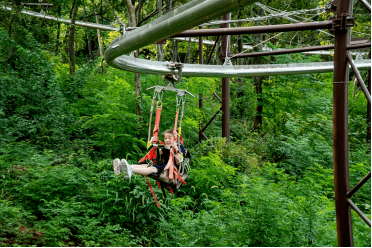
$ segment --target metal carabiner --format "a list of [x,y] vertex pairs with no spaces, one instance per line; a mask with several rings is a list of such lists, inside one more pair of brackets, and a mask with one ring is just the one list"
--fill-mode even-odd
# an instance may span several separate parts
[[[162,102],[163,94],[165,92],[161,91],[161,93],[158,93],[157,96],[158,102]],[[154,95],[156,92],[157,91],[154,91]]]

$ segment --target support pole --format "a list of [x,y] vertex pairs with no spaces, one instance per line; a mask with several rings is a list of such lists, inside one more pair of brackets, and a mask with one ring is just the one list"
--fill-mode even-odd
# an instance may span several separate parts
[[[350,28],[340,27],[335,29],[334,73],[333,94],[333,144],[334,166],[334,174],[335,196],[338,245],[344,247],[348,247],[353,246],[353,238],[351,220],[351,211],[347,196],[350,189],[349,180],[349,168],[348,145],[348,96],[349,68],[347,58],[347,47],[350,42]],[[337,7],[336,18],[342,18],[343,15],[351,14],[352,6],[352,0],[340,0]]]
[[[228,78],[222,78],[222,112],[223,110],[222,117],[222,137],[226,137],[226,142],[229,143],[230,141],[230,79]],[[228,55],[230,51],[230,37],[228,36],[222,36],[222,40],[221,45],[222,53],[221,51],[222,62],[224,63],[225,59]],[[223,16],[223,20],[230,20],[231,14],[231,13],[228,14]],[[222,28],[229,28],[230,24],[226,23],[222,25]]]
[[[199,94],[199,103],[200,115],[199,132],[199,142],[201,143],[203,139],[203,103],[203,94]],[[201,36],[199,36],[199,64],[203,64],[203,37]],[[199,26],[199,29],[202,29],[202,26]]]
[[[369,102],[367,102],[367,132],[366,139],[367,143],[370,143],[371,141],[371,103]],[[369,70],[368,73],[368,86],[367,86],[369,94],[371,94],[371,70]]]

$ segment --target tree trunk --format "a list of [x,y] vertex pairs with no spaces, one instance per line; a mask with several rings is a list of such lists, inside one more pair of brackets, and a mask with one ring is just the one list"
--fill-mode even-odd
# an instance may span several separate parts
[[[12,0],[12,9],[16,11],[16,14],[11,13],[11,18],[10,18],[8,34],[10,41],[11,39],[15,40],[16,38],[16,34],[17,32],[12,30],[13,24],[14,23],[17,17],[18,12],[17,7],[20,3],[20,1]],[[9,52],[9,56],[8,56],[7,60],[10,60],[14,54],[14,48],[11,44]],[[16,25],[14,25],[15,30],[16,30]]]
[[135,9],[136,17],[136,24],[137,26],[137,22],[139,24],[141,20],[141,14],[144,2],[144,0],[139,0],[138,4]]
[[[87,38],[87,44],[88,48],[89,58],[92,59],[92,52],[90,39],[89,28],[86,28]],[[86,18],[86,14],[85,1],[84,4],[84,17],[85,21],[88,21],[86,22],[90,21]]]
[[[57,24],[57,35],[56,39],[55,54],[57,54],[59,49],[59,43],[60,35],[61,27],[60,29],[61,24],[59,21]],[[58,8],[58,17],[60,17],[61,13],[61,5],[59,5]]]
[[[238,53],[244,52],[243,51],[243,39],[241,34],[238,38],[238,43],[237,41],[238,49]],[[237,61],[238,65],[243,65],[243,58],[238,58]],[[238,19],[242,18],[242,13],[241,9],[239,9],[238,14]]]
[[170,12],[172,9],[172,2],[174,1],[170,0],[166,0],[166,13]]
[[[97,29],[97,33],[98,43],[99,47],[100,57],[103,57],[104,56],[101,42],[101,38],[100,29]],[[99,25],[99,18],[98,14],[97,7],[95,4],[94,0],[92,0],[94,11],[97,25],[98,23]]]
[[[136,98],[136,113],[138,116],[142,116],[141,108],[142,98],[140,74],[138,73],[134,73],[135,92]],[[130,23],[131,27],[136,27],[136,11],[135,7],[132,3],[131,0],[126,0],[127,4],[129,17],[130,19]],[[136,51],[136,56],[139,56],[139,50]],[[141,8],[138,8],[137,11],[141,12]]]
[[178,59],[178,41],[174,39],[173,38],[172,45],[172,61],[175,62],[179,62]]
[[75,73],[75,58],[74,43],[75,27],[74,23],[75,25],[76,16],[78,8],[78,4],[77,1],[74,1],[72,9],[71,24],[69,38],[69,49],[70,67],[70,75],[74,75]]
[[[163,61],[164,47],[164,45],[162,44],[157,44],[157,49],[158,51],[157,56],[157,60],[159,61]],[[158,18],[162,16],[162,0],[158,0],[157,3],[158,14]]]
[[262,85],[263,77],[257,76],[255,77],[254,78],[255,82],[255,86],[257,99],[256,111],[256,115],[254,121],[254,130],[261,131],[262,125],[262,114],[263,110],[262,101],[261,94],[262,96]]
[[[255,82],[256,94],[257,98],[256,113],[254,121],[254,130],[260,132],[262,128],[262,111],[263,113],[262,99],[261,94],[262,96],[262,87],[263,77],[261,76],[256,76],[258,77],[254,77]],[[258,34],[257,37],[256,43],[258,44],[263,41],[264,37],[264,35],[262,34]],[[260,64],[260,60],[262,60],[258,57],[253,60],[255,64]],[[264,12],[261,8],[259,13],[262,17],[264,14]],[[259,47],[255,47],[254,50],[257,51]]]

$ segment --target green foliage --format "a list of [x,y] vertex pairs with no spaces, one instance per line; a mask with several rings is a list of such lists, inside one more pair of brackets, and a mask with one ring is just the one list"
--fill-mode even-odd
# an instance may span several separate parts
[[[220,109],[221,103],[213,96],[213,91],[221,96],[220,78],[185,78],[176,86],[195,94],[195,98],[188,96],[183,121],[182,135],[192,155],[192,163],[187,184],[166,199],[150,179],[162,208],[157,208],[144,178],[136,175],[129,182],[112,172],[112,157],[127,158],[131,164],[137,162],[145,153],[153,91],[145,91],[152,86],[165,84],[159,75],[141,75],[142,94],[136,98],[133,73],[110,68],[98,56],[97,31],[77,28],[75,39],[77,69],[74,76],[70,76],[68,61],[68,26],[62,25],[57,40],[57,26],[51,22],[20,15],[9,25],[13,15],[0,9],[2,20],[0,27],[0,246],[240,246],[337,246],[334,193],[332,138],[332,74],[273,76],[264,78],[262,95],[256,95],[254,78],[230,78],[231,142],[221,139],[221,111],[204,133],[210,139],[198,144],[198,131],[200,119],[205,124]],[[350,182],[352,188],[371,170],[370,144],[366,144],[366,101],[357,84],[349,83],[349,116]],[[286,32],[266,44],[273,49],[285,48],[331,42],[331,38],[314,30],[298,34]],[[160,132],[173,127],[176,109],[174,92],[164,93]],[[356,246],[371,246],[370,228],[352,211],[354,242]],[[259,63],[290,63],[323,61],[329,58],[299,54],[263,57]],[[283,5],[283,1],[271,0],[262,3],[278,9],[295,10],[326,5],[325,1],[291,1]],[[351,199],[370,219],[371,184],[370,179]],[[363,33],[370,33],[369,16],[357,3],[354,13],[358,20],[352,30],[352,37],[361,37]],[[47,13],[69,18],[72,1],[59,0],[51,2],[62,7],[50,9]],[[86,11],[80,6],[77,19],[96,22],[92,2],[85,2]],[[127,18],[125,2],[108,0],[123,24]],[[261,130],[253,129],[257,103],[263,106],[263,123]],[[107,6],[106,0],[96,6],[103,16],[102,23],[115,19],[113,11],[104,11]],[[256,16],[261,10],[258,6],[253,5],[239,11],[240,18]],[[142,58],[155,60],[156,45],[152,44],[139,52]],[[140,18],[152,13],[156,1],[145,1]],[[179,42],[179,56],[182,62],[187,58],[188,42]],[[117,34],[104,31],[101,38],[105,48]],[[258,36],[245,35],[240,38],[246,43],[257,44]],[[191,61],[198,61],[197,43],[192,43]],[[165,58],[170,60],[172,56],[170,41],[165,46]],[[236,54],[238,38],[231,36],[231,51]],[[270,24],[289,23],[284,18],[270,19]],[[204,110],[199,109],[199,94],[203,94]],[[88,54],[87,33],[94,53]],[[205,59],[210,53],[211,46],[203,47]],[[142,115],[136,115],[136,101],[139,101]],[[257,22],[235,24],[239,26],[253,26]],[[324,14],[313,20],[321,20],[329,18]],[[174,2],[177,7],[188,0]]]
[[[65,134],[65,130],[72,116],[66,111],[67,103],[64,98],[54,75],[52,65],[46,58],[46,54],[42,51],[31,37],[27,35],[26,40],[31,48],[25,48],[15,43],[13,45],[16,53],[10,58],[8,64],[3,60],[0,72],[1,81],[0,86],[1,97],[0,104],[0,132],[3,134],[0,138],[2,142],[12,142],[18,140],[32,139],[39,144],[63,144],[67,142]],[[0,47],[6,47],[11,43],[4,32],[0,30]],[[1,57],[7,57],[6,51],[2,50]]]

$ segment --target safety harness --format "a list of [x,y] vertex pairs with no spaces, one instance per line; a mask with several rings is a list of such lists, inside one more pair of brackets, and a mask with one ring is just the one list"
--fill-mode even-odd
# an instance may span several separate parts
[[[148,176],[158,181],[157,182],[158,187],[162,189],[164,197],[166,197],[164,188],[167,188],[173,196],[174,190],[177,190],[181,184],[186,184],[185,180],[187,177],[187,171],[189,168],[188,159],[184,159],[182,155],[179,160],[179,170],[175,165],[175,151],[174,147],[169,147],[159,140],[159,127],[162,108],[162,99],[164,91],[172,91],[177,92],[176,99],[176,112],[173,133],[174,139],[177,140],[178,149],[180,152],[180,145],[183,144],[183,140],[181,136],[183,115],[186,98],[186,93],[194,97],[191,93],[185,90],[174,88],[174,82],[170,81],[166,87],[162,86],[154,86],[147,89],[148,90],[155,88],[150,111],[148,141],[147,145],[148,149],[148,153],[138,162],[141,163],[147,162],[148,166],[152,166],[154,162],[158,159],[158,149],[166,149],[170,150],[169,159],[167,164],[161,173],[162,177],[157,174],[152,174]],[[151,130],[152,116],[155,105],[156,103],[156,112],[154,128],[152,131],[152,136],[156,137],[155,145],[150,143]],[[147,176],[145,176],[146,180],[157,206],[161,207],[155,195]],[[158,140],[160,144],[156,144]],[[181,114],[180,111],[180,106],[181,108]]]

